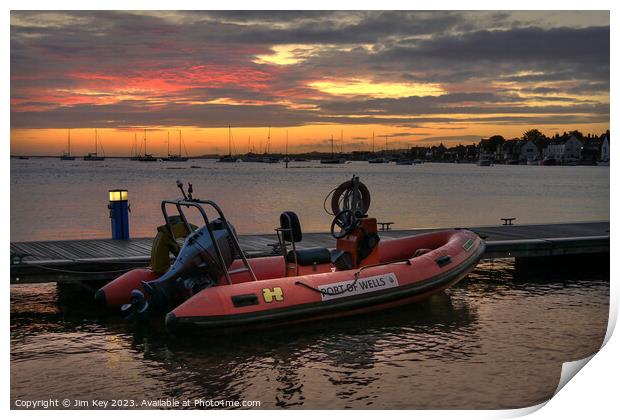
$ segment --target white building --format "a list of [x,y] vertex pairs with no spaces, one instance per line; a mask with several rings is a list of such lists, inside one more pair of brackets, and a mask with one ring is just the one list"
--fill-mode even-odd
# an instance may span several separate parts
[[580,160],[582,156],[582,151],[583,143],[574,136],[572,134],[568,140],[558,140],[551,142],[545,150],[545,157],[555,159],[556,161],[563,162],[576,160]]
[[605,136],[602,143],[601,148],[601,161],[606,162],[610,161],[610,145],[607,136]]
[[528,141],[523,143],[520,148],[519,161],[534,161],[538,159],[539,155],[539,149],[532,141]]

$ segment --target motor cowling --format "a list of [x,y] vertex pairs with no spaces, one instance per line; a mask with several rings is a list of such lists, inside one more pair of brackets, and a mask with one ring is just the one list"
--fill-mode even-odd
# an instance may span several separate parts
[[[218,284],[228,268],[237,256],[233,244],[232,239],[222,220],[216,219],[207,226],[200,228],[188,235],[172,267],[158,279],[143,283],[146,296],[141,297],[135,292],[142,293],[137,290],[132,293],[130,305],[125,307],[126,310],[132,309],[134,313],[144,313],[148,311],[166,311],[175,303],[182,298],[186,298],[203,289]],[[223,265],[218,257],[216,248],[213,238],[217,244],[221,253]],[[234,235],[234,228],[229,222],[230,228]],[[214,234],[212,238],[209,230]]]

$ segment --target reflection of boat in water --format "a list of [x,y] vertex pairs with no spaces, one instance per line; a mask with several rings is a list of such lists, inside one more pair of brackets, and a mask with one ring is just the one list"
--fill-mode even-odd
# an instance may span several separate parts
[[368,163],[373,164],[379,164],[388,163],[388,162],[385,158],[381,157],[376,157],[368,160]]
[[477,166],[487,167],[492,165],[490,164],[492,163],[490,159],[481,159],[477,162]]
[[[160,260],[152,263],[152,269],[136,269],[123,275],[97,292],[96,297],[110,306],[121,306],[134,316],[142,316],[150,312],[167,311],[166,324],[170,330],[191,330],[204,328],[218,330],[240,329],[339,317],[376,311],[416,302],[448,288],[463,278],[475,267],[485,248],[484,242],[475,234],[466,230],[447,230],[382,241],[378,236],[376,219],[366,216],[371,199],[367,188],[355,177],[334,190],[331,209],[335,215],[330,232],[336,240],[336,248],[332,250],[325,248],[297,249],[295,244],[301,240],[302,232],[297,216],[291,212],[282,213],[277,231],[282,255],[247,260],[239,245],[234,229],[215,202],[194,199],[183,192],[185,198],[161,202],[166,225],[158,231],[173,243],[185,237],[184,245],[171,268],[168,258],[169,249],[155,249],[153,255],[160,255]],[[199,229],[189,224],[182,209],[191,207],[200,212],[205,225]],[[203,206],[212,206],[220,216],[216,220],[209,221]],[[167,207],[176,208],[180,215],[168,217]],[[164,243],[164,239],[159,237],[154,244]]]
[[27,156],[19,156],[18,159],[21,160],[27,160],[30,158]]
[[555,166],[558,164],[555,158],[547,157],[540,161],[540,165],[545,166]]

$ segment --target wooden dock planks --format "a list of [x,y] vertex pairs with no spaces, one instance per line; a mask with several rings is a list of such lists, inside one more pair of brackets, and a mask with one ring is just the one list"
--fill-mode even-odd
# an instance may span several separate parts
[[[116,273],[132,267],[145,266],[149,263],[152,238],[139,238],[126,241],[104,239],[21,242],[11,243],[11,283],[99,280],[114,277]],[[487,249],[485,257],[494,258],[581,254],[609,252],[609,222],[583,222],[579,223],[544,224],[474,227],[469,229],[481,235],[487,243]],[[277,243],[277,238],[275,234],[263,235],[240,235],[239,240],[244,251],[251,257],[273,255],[269,244]],[[336,241],[327,233],[304,233],[299,248],[322,247],[333,247]],[[441,229],[417,229],[413,230],[394,230],[379,232],[383,240],[422,233]],[[75,273],[62,273],[63,269]]]

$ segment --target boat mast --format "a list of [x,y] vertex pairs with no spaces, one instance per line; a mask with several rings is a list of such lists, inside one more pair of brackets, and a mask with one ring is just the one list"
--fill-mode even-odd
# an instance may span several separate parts
[[167,134],[167,153],[169,157],[170,155],[170,133],[168,129]]
[[182,133],[180,129],[179,131],[179,156],[183,155],[182,154],[181,148],[182,144]]
[[98,148],[97,142],[97,138],[98,134],[97,133],[97,129],[95,129],[95,156],[97,156]]
[[229,156],[232,156],[232,147],[231,149],[232,144],[231,131],[231,127],[229,124]]
[[331,137],[331,150],[332,158],[334,158],[334,143],[333,134]]
[[388,137],[386,134],[385,139],[385,155],[387,155],[388,149]]
[[147,155],[146,150],[147,152],[146,146],[147,142],[146,141],[146,134],[147,130],[148,129],[144,128],[144,153],[145,157]]
[[374,155],[375,151],[375,134],[373,130],[372,141],[372,152]]
[[71,146],[70,131],[70,127],[68,130],[68,156],[72,155],[71,154],[71,149],[70,151]]

